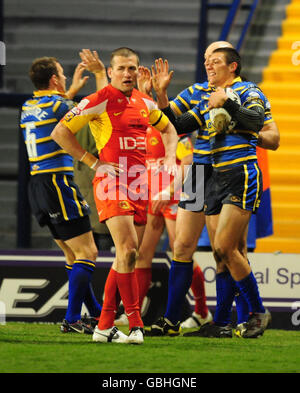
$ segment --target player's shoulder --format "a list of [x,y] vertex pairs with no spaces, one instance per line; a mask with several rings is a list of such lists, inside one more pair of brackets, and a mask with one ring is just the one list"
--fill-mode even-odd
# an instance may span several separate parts
[[259,98],[265,102],[266,98],[264,94],[257,84],[251,81],[245,80],[240,79],[232,85],[233,90],[239,94],[242,100],[248,99],[246,100],[253,99],[259,99]]

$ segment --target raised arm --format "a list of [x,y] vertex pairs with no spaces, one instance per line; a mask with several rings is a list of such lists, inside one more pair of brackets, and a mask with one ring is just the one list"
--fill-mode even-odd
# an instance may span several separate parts
[[99,57],[99,56],[96,50],[92,51],[89,49],[82,49],[80,53],[79,54],[81,58],[83,63],[88,71],[94,74],[96,81],[96,86],[97,90],[100,90],[104,88],[108,84],[108,80],[105,67],[104,64]]
[[86,83],[89,78],[89,76],[84,76],[82,75],[85,69],[85,64],[82,62],[76,66],[73,76],[71,85],[66,93],[66,97],[69,99],[73,99]]
[[165,108],[169,105],[169,101],[168,96],[167,89],[173,77],[174,71],[169,71],[169,67],[168,60],[164,60],[161,58],[155,60],[155,64],[151,67],[152,77],[152,85],[156,93],[157,104],[160,109]]

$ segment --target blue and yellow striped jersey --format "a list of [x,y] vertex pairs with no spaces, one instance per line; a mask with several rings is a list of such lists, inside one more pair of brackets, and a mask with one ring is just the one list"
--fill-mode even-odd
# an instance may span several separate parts
[[[210,86],[208,82],[201,83],[196,83],[178,94],[176,98],[170,103],[171,107],[175,114],[179,116],[187,111],[193,115],[199,125],[198,133],[194,145],[193,156],[194,162],[205,164],[213,163],[213,167],[233,166],[238,165],[245,161],[245,155],[254,159],[256,155],[255,151],[256,147],[258,134],[248,130],[233,130],[230,134],[226,134],[225,141],[223,141],[224,135],[217,137],[216,132],[212,127],[209,117],[209,113],[207,109],[207,105],[210,94],[216,89]],[[233,82],[231,87],[239,94],[243,105],[248,108],[258,104],[263,105],[265,112],[265,124],[273,121],[271,110],[271,105],[260,89],[254,84],[250,82],[244,81],[238,76]],[[236,147],[232,149],[234,143]]]
[[32,98],[28,100],[23,104],[22,109],[20,125],[22,130],[30,164],[30,171],[31,175],[46,173],[56,173],[73,174],[73,158],[62,149],[50,136],[53,129],[63,116],[74,106],[74,102],[63,97],[62,94],[56,91],[45,90],[35,91]]
[[[176,97],[170,104],[172,109],[177,116],[179,116],[184,113],[192,110],[196,106],[204,99],[207,94],[207,91],[209,91],[208,82],[206,82],[201,84],[200,83],[196,83],[179,93]],[[194,141],[193,158],[194,162],[198,163],[207,164],[211,164],[209,138],[208,131],[202,128],[203,124],[201,119],[194,110],[192,113],[196,119],[199,124],[199,131],[196,138],[195,143]]]

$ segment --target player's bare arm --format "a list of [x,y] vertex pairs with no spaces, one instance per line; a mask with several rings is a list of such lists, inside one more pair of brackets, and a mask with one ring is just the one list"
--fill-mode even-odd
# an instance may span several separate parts
[[59,145],[69,154],[74,158],[82,162],[87,165],[92,169],[96,171],[99,170],[110,175],[117,176],[122,172],[121,167],[120,169],[119,164],[115,163],[101,161],[81,147],[75,136],[64,124],[58,123],[54,129],[51,134],[52,139]]
[[264,125],[264,126],[260,131],[259,133],[257,146],[261,147],[262,148],[272,150],[276,150],[279,148],[280,142],[280,134],[276,122],[275,123],[274,121],[269,123]]
[[165,149],[164,167],[165,169],[169,174],[176,175],[177,171],[176,158],[176,154],[177,144],[179,139],[175,128],[171,122],[169,121],[166,127],[161,131],[163,143],[164,143]]

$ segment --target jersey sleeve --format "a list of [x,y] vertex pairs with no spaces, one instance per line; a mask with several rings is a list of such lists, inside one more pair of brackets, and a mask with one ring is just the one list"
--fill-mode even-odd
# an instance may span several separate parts
[[191,108],[191,102],[194,92],[194,86],[191,86],[186,89],[180,92],[175,98],[175,99],[170,102],[170,105],[175,114],[178,116],[190,110]]
[[241,101],[241,105],[248,109],[251,109],[255,107],[261,107],[264,111],[265,109],[265,104],[266,98],[263,93],[258,87],[254,85],[250,85],[249,87],[242,91],[240,95]]
[[74,108],[76,104],[71,100],[68,100],[61,97],[59,97],[53,106],[52,110],[55,115],[56,119],[59,121],[65,116],[67,112],[68,112],[73,108]]
[[103,96],[100,91],[82,99],[79,104],[68,112],[61,121],[71,132],[75,134],[88,123],[92,120],[96,119],[105,111],[106,107],[107,100],[102,100]]
[[266,124],[270,123],[274,121],[271,111],[271,105],[268,99],[266,97],[265,106],[264,104],[265,110],[265,115],[264,124]]

